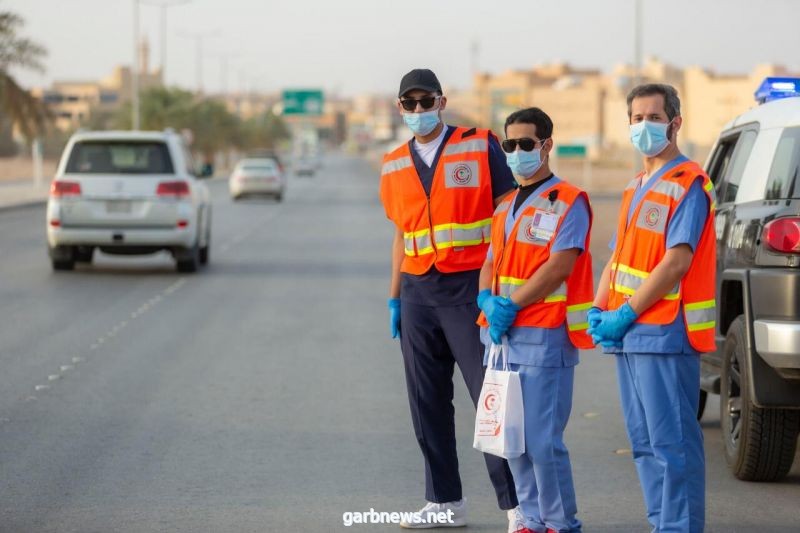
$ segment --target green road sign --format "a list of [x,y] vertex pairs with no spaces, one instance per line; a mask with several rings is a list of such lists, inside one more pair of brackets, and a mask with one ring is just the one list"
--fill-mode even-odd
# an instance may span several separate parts
[[587,150],[585,145],[571,144],[564,145],[556,145],[556,155],[561,158],[582,158],[586,157]]
[[282,95],[283,105],[283,115],[318,115],[322,114],[323,108],[323,92],[320,90],[284,90]]

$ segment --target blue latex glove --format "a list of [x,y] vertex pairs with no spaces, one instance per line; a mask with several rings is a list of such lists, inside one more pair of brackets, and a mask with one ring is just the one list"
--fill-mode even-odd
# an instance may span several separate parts
[[600,316],[603,311],[601,308],[594,306],[590,308],[587,314],[588,318],[588,322],[591,329],[595,327],[600,323]]
[[483,289],[477,294],[476,302],[479,308],[483,311],[483,306],[485,301],[492,296],[491,289]]
[[498,296],[486,295],[482,290],[478,297],[479,301],[479,306],[484,313],[490,325],[492,325],[499,321],[511,323],[514,319],[519,308],[507,298]]
[[609,349],[616,348],[621,349],[623,345],[622,341],[616,341],[604,339],[598,336],[592,336],[593,343],[600,346],[605,349]]
[[600,321],[595,327],[591,327],[587,331],[589,334],[600,339],[601,343],[604,341],[620,341],[629,328],[637,318],[636,314],[627,302],[619,308],[613,311],[605,311],[600,314]]
[[513,323],[520,308],[518,305],[508,298],[502,298],[497,304],[502,312],[498,312],[494,322],[490,322],[490,328],[489,330],[490,336],[495,344],[499,344],[502,336],[505,335]]
[[390,325],[392,338],[397,338],[400,333],[400,316],[401,302],[399,298],[389,298],[388,302],[388,306],[390,314]]
[[503,335],[505,334],[505,330],[501,330],[501,329],[494,325],[490,325],[489,330],[489,334],[491,339],[494,344],[501,344],[501,340]]

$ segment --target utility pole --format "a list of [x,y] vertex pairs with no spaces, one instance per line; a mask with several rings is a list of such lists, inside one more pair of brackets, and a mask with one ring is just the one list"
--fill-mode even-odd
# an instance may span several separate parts
[[131,69],[132,113],[132,129],[135,131],[140,129],[139,74],[138,72],[140,59],[139,54],[139,0],[133,0],[133,36],[134,60]]
[[203,45],[204,39],[216,36],[217,30],[211,31],[178,34],[183,37],[195,40],[196,50],[196,78],[197,90],[201,95],[203,92]]
[[635,70],[633,80],[634,86],[639,85],[642,81],[642,4],[641,0],[634,0],[634,68]]
[[470,74],[473,78],[478,73],[479,67],[479,60],[480,44],[477,38],[472,40],[470,47]]
[[139,0],[146,4],[156,6],[160,8],[160,21],[161,39],[160,44],[161,60],[160,68],[161,66],[162,84],[167,85],[166,74],[167,52],[167,24],[168,8],[186,4],[193,0]]

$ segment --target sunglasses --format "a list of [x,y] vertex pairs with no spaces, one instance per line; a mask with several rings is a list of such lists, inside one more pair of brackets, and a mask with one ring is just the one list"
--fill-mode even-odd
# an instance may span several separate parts
[[512,153],[516,150],[517,144],[524,151],[528,152],[533,150],[537,143],[544,143],[547,139],[535,140],[531,138],[520,138],[518,139],[507,139],[502,141],[502,149],[507,153]]
[[419,99],[401,99],[400,103],[404,110],[409,111],[415,111],[418,102],[424,110],[427,110],[433,107],[440,96],[426,96]]

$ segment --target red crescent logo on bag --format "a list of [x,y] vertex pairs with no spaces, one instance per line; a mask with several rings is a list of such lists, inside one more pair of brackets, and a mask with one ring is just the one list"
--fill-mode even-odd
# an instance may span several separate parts
[[499,408],[501,403],[501,399],[497,392],[493,391],[486,394],[484,401],[484,409],[489,412],[496,412]]

